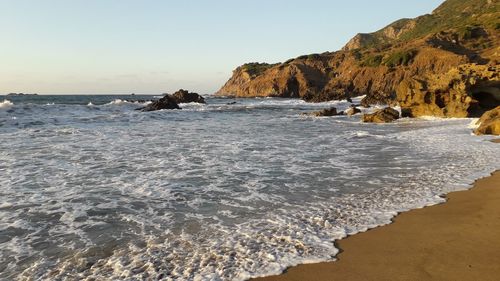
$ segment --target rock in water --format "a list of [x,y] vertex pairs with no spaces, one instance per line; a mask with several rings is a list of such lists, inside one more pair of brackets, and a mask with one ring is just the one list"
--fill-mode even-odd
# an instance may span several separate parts
[[153,102],[145,107],[139,109],[139,110],[144,111],[155,111],[165,109],[181,109],[175,99],[170,95],[168,94],[158,100]]
[[181,89],[178,91],[171,95],[177,103],[189,103],[193,102],[206,104],[204,98],[200,95],[199,94],[186,91],[186,90]]
[[338,113],[336,108],[335,107],[331,107],[331,108],[313,112],[304,115],[308,115],[318,117],[323,117],[332,116],[343,115]]
[[352,106],[348,109],[347,109],[345,113],[349,116],[356,115],[354,114],[361,113],[361,110],[354,106]]
[[476,123],[480,126],[474,131],[478,135],[490,134],[493,135],[500,135],[500,106],[498,106],[498,107],[483,114],[479,121]]
[[378,123],[389,123],[399,119],[399,112],[396,110],[390,107],[386,107],[386,108],[377,111],[371,114],[364,114],[362,118],[363,122]]

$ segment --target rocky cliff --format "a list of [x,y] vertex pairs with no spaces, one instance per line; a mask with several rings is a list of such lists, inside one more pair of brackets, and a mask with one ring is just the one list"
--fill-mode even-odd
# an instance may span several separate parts
[[431,14],[412,19],[401,19],[374,33],[356,35],[341,51],[307,55],[276,64],[249,63],[237,68],[230,79],[216,94],[221,96],[260,97],[264,96],[301,98],[311,102],[319,102],[355,96],[366,95],[363,101],[364,105],[381,103],[401,105],[406,116],[436,115],[441,116],[475,116],[500,104],[499,88],[500,84],[497,69],[497,65],[500,60],[499,34],[500,28],[500,4],[495,0],[447,0]]

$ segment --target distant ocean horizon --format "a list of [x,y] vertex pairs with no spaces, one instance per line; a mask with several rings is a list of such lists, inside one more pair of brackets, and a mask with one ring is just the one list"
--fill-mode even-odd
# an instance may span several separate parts
[[[467,189],[474,180],[499,169],[500,147],[488,141],[492,137],[471,135],[472,118],[441,118],[401,119],[394,123],[379,125],[362,123],[359,116],[312,117],[301,114],[334,106],[340,111],[351,106],[346,100],[312,104],[296,99],[262,98],[238,99],[206,96],[206,104],[181,104],[182,110],[143,112],[136,110],[162,95],[0,95],[0,280],[60,280],[64,279],[127,280],[244,280],[253,277],[279,273],[290,266],[302,263],[333,260],[338,252],[333,242],[337,239],[387,223],[399,212],[444,202],[443,194],[453,191]],[[375,108],[363,108],[364,113]]]

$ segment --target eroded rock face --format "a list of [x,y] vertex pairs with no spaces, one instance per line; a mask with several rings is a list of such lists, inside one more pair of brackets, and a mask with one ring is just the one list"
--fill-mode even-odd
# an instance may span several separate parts
[[500,135],[500,106],[499,106],[494,109],[490,110],[483,114],[479,121],[476,123],[480,126],[475,130],[475,134],[480,135],[488,134],[493,135]]
[[280,65],[268,65],[258,68],[259,72],[253,71],[254,68],[245,67],[246,65],[239,67],[233,71],[233,75],[230,80],[215,94],[221,96],[250,97],[272,97],[295,98],[301,98],[312,93],[316,94],[325,86],[328,81],[328,77],[324,70],[328,67],[327,58],[321,59],[316,57],[310,59],[304,58]]
[[186,90],[181,89],[173,94],[172,95],[173,98],[178,104],[183,103],[190,103],[192,102],[205,104],[205,102],[204,98],[200,95],[196,93],[187,91],[188,90]]
[[390,107],[386,107],[386,108],[377,111],[371,114],[367,114],[363,115],[362,120],[363,122],[372,123],[389,123],[399,119],[399,112],[396,110]]
[[427,75],[428,73],[439,74],[445,73],[452,68],[469,62],[467,57],[427,45],[426,40],[413,43],[418,52],[411,52],[405,49],[388,51],[387,57],[400,52],[413,54],[405,61],[396,59],[374,66],[363,66],[364,61],[374,55],[366,54],[361,59],[353,52],[341,51],[334,53],[321,54],[317,57],[312,55],[295,59],[289,62],[267,68],[257,75],[252,75],[244,68],[240,67],[234,70],[232,78],[215,94],[221,96],[248,97],[269,97],[300,98],[308,102],[322,102],[334,100],[342,100],[347,98],[365,95],[361,105],[367,106],[377,104],[396,105],[396,89],[402,80],[414,77]]
[[138,110],[145,111],[155,111],[165,109],[181,109],[178,105],[175,98],[171,95],[168,94],[166,95],[160,99],[149,104],[145,107]]
[[343,50],[348,51],[355,50],[360,48],[368,44],[372,41],[374,40],[374,36],[371,34],[363,33],[359,33],[353,37],[343,48]]
[[408,78],[402,81],[396,90],[397,95],[397,99],[402,109],[402,117],[408,117],[433,116],[444,117],[478,117],[486,111],[500,105],[500,80],[496,66],[492,66],[471,64],[466,64],[452,69],[446,73],[427,77],[420,77]]

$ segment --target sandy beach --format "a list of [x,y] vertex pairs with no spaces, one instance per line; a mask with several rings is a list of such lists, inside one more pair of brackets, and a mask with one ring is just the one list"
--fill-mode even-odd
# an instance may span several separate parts
[[446,203],[403,213],[397,216],[392,224],[381,227],[340,240],[337,244],[341,251],[336,262],[302,265],[291,268],[282,275],[255,279],[261,281],[308,280],[313,281],[330,280],[500,280],[500,170],[490,176],[476,181],[472,189],[448,194]]

